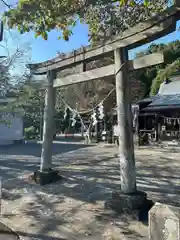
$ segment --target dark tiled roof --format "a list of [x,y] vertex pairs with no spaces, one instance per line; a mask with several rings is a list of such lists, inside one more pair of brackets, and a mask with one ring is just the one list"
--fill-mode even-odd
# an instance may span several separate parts
[[176,105],[180,105],[180,94],[174,94],[172,95],[158,95],[154,101],[150,104],[149,105],[148,107],[159,106],[163,106]]
[[139,102],[140,103],[146,102],[149,103],[148,107],[147,107],[142,110],[156,110],[165,109],[170,108],[168,109],[175,108],[180,108],[180,75],[178,75],[171,78],[169,83],[167,83],[163,82],[160,87],[158,94],[155,96],[144,99]]
[[139,103],[143,103],[144,101],[144,103],[147,102],[147,103],[150,102],[154,101],[158,96],[159,95],[154,95],[156,96],[150,96],[152,97],[145,98],[137,102]]
[[175,94],[173,95],[159,95],[152,103],[147,106],[149,107],[144,108],[143,111],[153,111],[167,109],[180,109],[180,94]]
[[178,78],[175,79],[177,80],[172,80],[171,82],[167,83],[163,82],[160,87],[159,92],[158,94],[162,95],[173,94],[179,94],[180,92],[180,77]]
[[143,112],[152,112],[164,110],[180,109],[180,105],[173,105],[167,106],[169,105],[165,105],[163,106],[149,106],[143,109]]

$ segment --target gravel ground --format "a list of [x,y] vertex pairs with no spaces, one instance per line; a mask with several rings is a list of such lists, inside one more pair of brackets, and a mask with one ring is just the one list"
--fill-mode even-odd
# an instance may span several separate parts
[[[104,209],[104,201],[109,198],[112,190],[119,189],[120,185],[119,176],[119,164],[116,156],[117,150],[115,147],[93,146],[87,146],[81,143],[62,143],[54,143],[53,165],[60,170],[62,175],[65,179],[56,183],[44,186],[40,186],[27,181],[28,174],[35,170],[40,160],[40,156],[41,144],[30,144],[5,147],[0,147],[1,176],[3,183],[2,215],[1,221],[9,227],[18,232],[22,239],[27,240],[33,239],[44,240],[122,240],[131,240],[148,239],[148,229],[145,224],[128,219],[124,216],[119,216]],[[136,149],[137,183],[139,189],[147,192],[149,198],[155,201],[176,205],[180,205],[180,196],[179,177],[180,167],[179,148],[154,148],[156,147],[147,148],[143,147]]]

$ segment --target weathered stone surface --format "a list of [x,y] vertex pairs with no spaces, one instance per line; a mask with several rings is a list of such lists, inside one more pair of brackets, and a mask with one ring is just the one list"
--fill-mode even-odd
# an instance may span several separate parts
[[52,170],[47,172],[35,171],[34,174],[34,178],[35,182],[41,185],[43,185],[58,181],[59,180],[63,178],[59,175],[58,171]]
[[158,203],[156,203],[149,213],[149,239],[152,240],[179,240],[180,238],[180,208],[162,204]]
[[[113,192],[112,195],[111,199],[110,199],[105,203],[105,207],[108,208],[110,208],[114,210],[119,213],[125,213],[130,214],[137,210],[140,210],[146,201],[146,193],[144,192],[137,191],[136,193],[130,194],[126,194],[122,192]],[[138,216],[138,212],[136,215]]]
[[20,239],[16,233],[14,232],[8,227],[2,223],[0,221],[0,240],[20,240]]

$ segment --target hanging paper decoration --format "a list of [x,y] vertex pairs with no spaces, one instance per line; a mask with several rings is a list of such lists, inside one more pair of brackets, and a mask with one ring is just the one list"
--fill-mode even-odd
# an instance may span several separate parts
[[70,118],[69,117],[70,113],[70,109],[67,107],[66,106],[64,113],[64,119]]
[[74,120],[73,118],[71,125],[73,128],[75,126],[76,122],[75,118]]
[[71,119],[72,121],[71,126],[73,126],[74,127],[76,123],[76,119],[75,119],[77,115],[77,114],[74,110],[73,113],[72,111],[73,115]]
[[96,112],[93,112],[92,116],[91,114],[91,117],[93,121],[92,125],[94,126],[98,123],[97,119],[97,115]]
[[105,115],[104,112],[104,108],[103,103],[100,103],[98,107],[99,117],[99,119],[103,120],[101,119],[103,119]]
[[166,130],[166,126],[164,125],[162,125],[161,130],[164,131]]

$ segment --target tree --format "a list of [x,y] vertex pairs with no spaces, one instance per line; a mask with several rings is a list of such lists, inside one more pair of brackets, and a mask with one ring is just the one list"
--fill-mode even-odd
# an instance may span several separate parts
[[8,70],[2,61],[0,61],[0,86],[1,90],[3,88],[7,89],[9,85],[10,79],[10,74]]
[[[113,77],[106,80],[102,80],[90,81],[72,85],[57,89],[57,105],[62,104],[61,98],[62,98],[72,107],[70,108],[76,109],[81,112],[87,111],[94,108],[97,104],[101,102],[112,89],[114,86],[115,88],[115,82],[114,77]],[[88,71],[93,69],[111,64],[112,64],[113,60],[113,59],[108,57],[101,60],[92,61],[86,64],[86,70]],[[57,73],[59,77],[63,77],[67,75],[75,73],[79,73],[79,67],[77,66],[78,67],[74,69],[72,68],[64,70],[63,70]],[[107,99],[111,101],[106,103],[107,110],[111,108],[112,108],[112,102],[110,99],[114,95],[114,91],[111,96]],[[61,105],[61,107],[65,107],[63,106]],[[111,106],[107,106],[110,105],[111,103]]]
[[96,1],[84,0],[85,1],[77,0],[68,0],[60,1],[42,0],[38,1],[34,0],[24,0],[18,1],[17,5],[13,8],[3,0],[2,0],[9,9],[3,14],[10,28],[18,27],[18,30],[22,33],[31,31],[31,30],[35,32],[35,36],[42,36],[46,41],[48,37],[48,32],[55,28],[62,32],[62,36],[64,40],[68,40],[72,33],[72,29],[76,25],[78,21],[84,22],[89,25],[90,37],[94,42],[100,39],[114,35],[123,31],[129,27],[133,26],[138,22],[146,19],[165,8],[170,1],[162,0],[153,1],[149,0],[122,0],[118,1],[110,0],[100,0]]
[[164,69],[160,69],[157,74],[157,76],[153,79],[151,89],[151,93],[150,91],[151,96],[153,96],[157,94],[160,86],[163,81],[170,78],[173,74],[178,73],[180,70],[180,58],[179,58],[172,63],[167,65]]
[[171,74],[177,70],[176,67],[178,63],[180,56],[180,40],[175,40],[177,41],[172,41],[171,43],[165,44],[151,44],[145,51],[137,53],[136,57],[138,57],[149,54],[157,52],[163,52],[165,61],[164,63],[156,66],[154,66],[141,70],[135,72],[136,78],[140,79],[144,86],[144,97],[150,95],[148,94],[153,95],[157,93],[161,83],[164,81],[165,76],[170,77],[170,73]]
[[28,69],[26,68],[26,64],[27,64],[31,55],[31,46],[29,40],[27,41],[23,39],[20,39],[20,34],[10,30],[6,26],[4,29],[4,35],[3,40],[0,44],[0,48],[1,52],[4,56],[4,58],[0,59],[1,69],[2,70],[10,74],[9,83],[15,85],[15,84],[19,84],[23,80],[23,76],[27,73]]
[[[58,96],[57,98],[57,103],[58,103],[62,104],[61,97],[74,109],[76,109],[80,112],[85,112],[92,109],[104,99],[109,92],[113,89],[115,84],[113,78],[113,81],[105,81],[99,80],[92,82],[86,83],[82,83],[75,85],[69,86],[62,89],[58,89],[57,91],[58,91],[57,95],[60,95],[60,100]],[[107,109],[109,111],[111,107],[112,109],[112,105],[111,96],[107,99],[110,101],[106,103]],[[114,93],[111,95],[114,95],[115,91]]]
[[[4,30],[4,36],[3,40],[0,45],[0,49],[4,56],[4,57],[0,59],[0,86],[1,94],[4,94],[0,96],[1,97],[3,97],[11,95],[11,96],[16,97],[18,93],[19,89],[19,88],[25,80],[26,78],[26,72],[27,70],[25,66],[28,60],[29,56],[29,52],[30,48],[29,47],[29,43],[24,42],[20,41],[17,34],[10,31],[6,28]],[[15,107],[14,103],[12,103],[2,107],[1,112],[0,121],[4,123],[5,123],[4,118],[7,112],[12,112],[16,110]]]
[[31,76],[26,76],[26,82],[22,84],[22,85],[19,89],[16,100],[14,103],[13,108],[17,109],[18,108],[23,109],[24,121],[25,137],[29,139],[31,138],[40,139],[42,134],[42,124],[43,118],[44,98],[44,90],[40,91],[36,84],[34,84],[29,80]]

